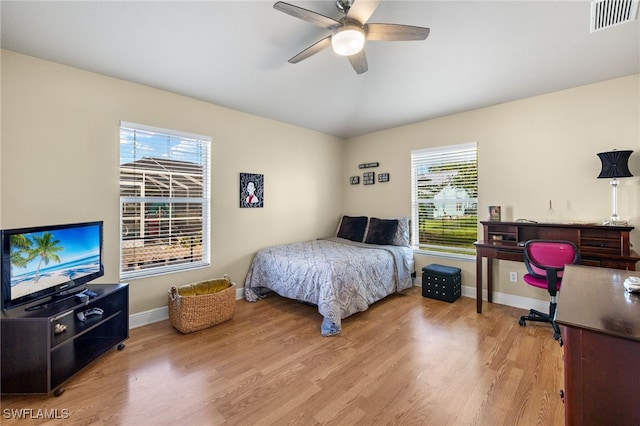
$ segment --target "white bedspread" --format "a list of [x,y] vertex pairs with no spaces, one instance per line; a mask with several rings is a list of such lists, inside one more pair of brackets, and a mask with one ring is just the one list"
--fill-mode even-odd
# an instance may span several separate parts
[[272,290],[281,296],[317,305],[319,312],[324,318],[321,328],[322,335],[332,335],[341,332],[341,320],[357,312],[364,311],[373,303],[393,293],[408,289],[412,284],[411,273],[406,253],[411,248],[405,247],[359,243],[335,237],[281,245],[260,250],[255,256],[245,282],[245,299],[253,303],[261,297],[260,287]]

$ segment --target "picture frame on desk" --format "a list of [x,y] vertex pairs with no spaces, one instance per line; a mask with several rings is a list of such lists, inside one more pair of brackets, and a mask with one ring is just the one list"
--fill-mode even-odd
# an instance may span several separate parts
[[501,206],[488,206],[488,220],[490,221],[497,222],[501,221]]

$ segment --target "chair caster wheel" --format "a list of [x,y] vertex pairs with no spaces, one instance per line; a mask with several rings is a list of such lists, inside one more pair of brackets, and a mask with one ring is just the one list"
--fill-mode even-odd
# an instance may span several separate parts
[[520,319],[519,321],[519,325],[523,327],[526,326],[526,321],[524,319]]
[[65,388],[57,388],[53,393],[54,396],[57,397],[61,396],[65,391]]
[[125,344],[124,343],[120,343],[117,347],[118,350],[121,351],[125,348]]

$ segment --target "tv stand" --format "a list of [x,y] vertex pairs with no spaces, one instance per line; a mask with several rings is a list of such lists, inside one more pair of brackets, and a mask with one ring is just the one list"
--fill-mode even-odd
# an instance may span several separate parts
[[[86,286],[97,295],[84,303],[75,298],[76,293],[54,303],[48,303],[36,310],[30,310],[33,306],[29,306],[25,309],[18,307],[1,312],[0,329],[1,390],[3,394],[32,394],[53,392],[56,397],[64,392],[63,383],[79,371],[115,347],[122,350],[129,331],[129,297],[127,284],[90,284]],[[78,319],[77,314],[93,308],[103,309],[103,315],[89,315],[84,322]]]

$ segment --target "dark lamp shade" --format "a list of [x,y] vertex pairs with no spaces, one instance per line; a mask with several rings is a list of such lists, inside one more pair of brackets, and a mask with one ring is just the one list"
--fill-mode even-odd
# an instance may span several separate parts
[[630,156],[633,151],[629,150],[623,150],[621,151],[614,151],[599,153],[597,154],[602,163],[602,169],[598,177],[599,178],[612,178],[633,177],[628,167],[628,161]]

